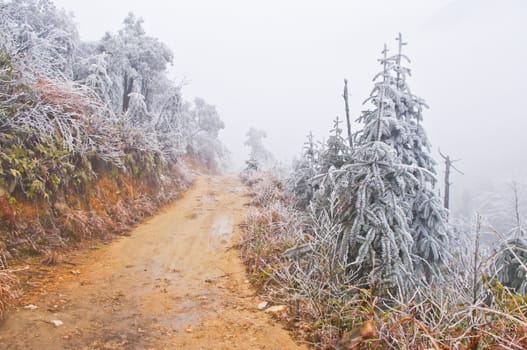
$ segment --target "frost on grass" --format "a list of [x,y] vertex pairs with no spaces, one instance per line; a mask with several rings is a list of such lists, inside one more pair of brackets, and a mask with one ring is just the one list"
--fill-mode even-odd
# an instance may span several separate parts
[[167,47],[157,39],[146,34],[142,20],[131,14],[125,18],[122,29],[115,33],[108,33],[99,41],[91,43],[81,42],[71,17],[58,9],[49,0],[23,0],[14,2],[0,1],[0,146],[0,187],[12,205],[18,200],[43,200],[52,204],[70,190],[84,195],[106,171],[113,176],[128,175],[153,181],[161,186],[176,164],[182,169],[184,157],[190,157],[212,169],[220,168],[226,153],[218,138],[219,131],[224,128],[224,124],[213,106],[200,99],[190,103],[183,100],[180,85],[168,78],[167,68],[172,63],[173,55]]
[[[484,230],[480,215],[474,225],[450,223],[436,186],[436,165],[430,154],[430,144],[422,124],[426,103],[410,91],[408,83],[410,72],[406,65],[409,61],[402,52],[404,44],[400,36],[396,55],[389,55],[385,46],[380,61],[383,70],[375,77],[373,90],[366,102],[369,107],[358,119],[361,126],[352,136],[354,142],[346,142],[337,118],[325,143],[318,143],[309,135],[300,156],[286,180],[249,166],[243,177],[251,188],[255,208],[246,218],[241,246],[243,258],[262,296],[272,303],[289,305],[288,313],[280,316],[291,325],[299,337],[323,349],[347,346],[366,349],[381,348],[445,348],[460,349],[494,347],[521,349],[526,347],[525,299],[526,271],[526,246],[516,199],[516,229],[494,250],[480,247],[480,238]],[[373,338],[352,338],[365,324],[375,329]]]
[[[0,0],[0,229],[2,236],[0,251],[11,257],[37,254],[60,248],[84,238],[106,237],[111,232],[122,233],[134,223],[155,211],[159,206],[176,197],[182,188],[188,185],[190,174],[186,159],[215,171],[223,167],[227,152],[217,137],[224,125],[215,107],[198,98],[190,103],[182,98],[181,84],[169,78],[168,67],[173,64],[173,54],[165,44],[145,32],[142,20],[129,13],[118,33],[106,33],[103,38],[94,42],[81,42],[71,15],[57,9],[51,0],[31,0],[9,1]],[[2,288],[2,296],[10,294]]]

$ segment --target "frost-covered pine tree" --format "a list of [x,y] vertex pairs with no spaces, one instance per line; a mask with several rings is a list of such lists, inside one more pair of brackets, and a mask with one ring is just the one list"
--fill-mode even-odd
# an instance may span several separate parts
[[513,237],[503,241],[496,256],[496,274],[499,281],[505,286],[511,288],[518,293],[527,294],[527,239],[524,237]]
[[348,140],[343,137],[343,130],[341,127],[341,121],[337,115],[333,123],[333,127],[330,131],[330,135],[325,143],[324,141],[319,151],[319,156],[317,160],[317,170],[318,174],[312,179],[312,185],[315,190],[312,196],[312,204],[316,212],[323,210],[329,210],[333,205],[331,201],[332,193],[339,184],[335,184],[334,171],[339,169],[345,164],[349,164],[352,160],[350,155],[351,151]]
[[436,189],[436,163],[430,153],[430,144],[422,123],[424,109],[428,107],[423,99],[414,95],[411,91],[406,78],[411,75],[411,70],[404,66],[404,62],[411,62],[401,51],[406,44],[400,33],[396,39],[398,43],[398,53],[390,58],[390,66],[395,85],[393,97],[396,118],[401,126],[398,130],[394,130],[394,145],[403,164],[417,166],[425,181],[418,190],[408,195],[408,201],[412,203],[412,208],[410,225],[414,241],[415,267],[422,272],[428,280],[434,275],[440,274],[440,269],[450,260],[448,229],[447,220],[448,216]]
[[412,201],[411,231],[414,241],[413,251],[414,257],[414,266],[416,270],[422,273],[422,277],[430,281],[434,276],[437,277],[441,275],[441,268],[445,266],[452,257],[449,248],[450,244],[449,231],[446,212],[440,199],[437,193],[432,190],[425,185],[415,193],[408,196]]
[[420,177],[415,175],[417,166],[403,164],[390,138],[392,128],[399,130],[393,98],[393,81],[390,68],[392,62],[387,56],[387,49],[385,45],[381,62],[384,70],[375,77],[375,85],[369,100],[375,108],[365,112],[360,119],[364,124],[363,129],[359,131],[358,140],[351,156],[353,161],[342,166],[340,170],[333,171],[336,178],[335,192],[337,190],[343,228],[339,241],[341,257],[349,268],[349,274],[356,276],[357,282],[366,285],[372,282],[378,293],[383,294],[389,291],[393,293],[404,293],[412,276],[413,268],[412,256],[413,240],[409,225],[408,214],[411,210],[411,204],[407,200],[407,196],[419,187]]
[[320,173],[327,173],[332,168],[338,169],[347,162],[349,161],[350,148],[349,144],[343,136],[343,130],[340,125],[342,122],[337,115],[333,123],[333,127],[330,131],[330,135],[327,141],[326,146],[323,152],[321,152],[319,161],[320,165]]
[[313,197],[316,186],[314,182],[314,177],[319,174],[319,167],[318,163],[319,157],[319,151],[315,142],[312,132],[310,132],[304,145],[300,159],[294,162],[293,167],[293,171],[288,180],[288,186],[290,191],[293,195],[299,208],[306,208],[309,204]]
[[[385,81],[385,101],[387,105],[385,112],[387,117],[380,125],[380,140],[389,144],[396,149],[398,156],[404,164],[413,165],[426,169],[430,174],[427,179],[431,182],[435,182],[435,169],[436,163],[430,155],[430,144],[422,124],[423,116],[423,110],[428,107],[423,99],[412,94],[406,79],[412,73],[402,63],[411,61],[402,52],[402,47],[407,44],[403,42],[400,34],[397,39],[399,43],[397,54],[387,58],[383,63],[387,74],[379,73],[374,79],[378,79],[382,74]],[[362,114],[358,120],[366,124],[379,122],[371,112],[367,112]],[[371,139],[373,135],[359,133],[356,142],[360,143]],[[375,87],[370,96],[365,103],[375,98]]]
[[[514,225],[507,233],[507,237],[502,242],[496,255],[496,260],[495,264],[497,277],[502,284],[514,290],[519,293],[527,294],[527,234],[523,227],[523,221],[518,184],[514,181],[511,186],[513,191],[513,201],[508,205],[501,202],[501,207],[509,207],[508,212],[514,213]],[[513,204],[511,209],[510,204]]]
[[[406,79],[411,73],[409,69],[404,66],[404,62],[411,62],[401,51],[405,44],[400,33],[398,37],[398,53],[383,60],[385,68],[383,75],[385,94],[383,98],[386,105],[383,111],[387,118],[380,121],[376,118],[375,111],[368,111],[358,119],[369,126],[379,123],[378,135],[367,133],[376,133],[377,129],[365,128],[366,132],[359,133],[356,142],[360,144],[370,141],[373,137],[378,136],[379,140],[388,144],[394,148],[401,163],[413,167],[412,174],[422,180],[416,188],[409,189],[405,199],[408,209],[406,213],[414,242],[412,250],[416,269],[427,279],[440,274],[441,268],[448,262],[450,255],[448,250],[449,246],[447,218],[447,214],[435,188],[436,183],[435,170],[436,164],[430,153],[430,144],[422,124],[423,116],[423,111],[427,106],[424,100],[412,94]],[[376,87],[367,101],[376,98]]]
[[341,219],[344,223],[340,241],[340,253],[348,266],[350,274],[356,275],[359,282],[367,285],[373,281],[374,287],[382,293],[388,289],[393,293],[404,293],[412,276],[413,266],[411,255],[413,244],[413,240],[406,214],[408,206],[404,198],[409,187],[414,187],[418,182],[406,165],[400,164],[394,148],[380,141],[372,141],[371,143],[357,148],[354,152],[355,162],[344,166],[341,170],[342,174],[338,181],[339,185],[346,184],[341,190],[346,190],[340,197]]

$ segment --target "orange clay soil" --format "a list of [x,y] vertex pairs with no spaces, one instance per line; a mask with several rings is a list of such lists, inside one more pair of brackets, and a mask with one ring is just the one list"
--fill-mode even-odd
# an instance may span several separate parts
[[[244,196],[244,188],[237,179],[224,177],[201,177],[183,197],[132,231],[131,236],[106,244],[93,244],[85,249],[70,254],[57,266],[49,267],[36,264],[19,273],[26,286],[32,286],[21,298],[18,309],[10,313],[0,326],[0,349],[235,349],[307,349],[292,342],[288,333],[267,314],[257,310],[259,300],[247,282],[244,267],[240,261],[237,249],[231,249],[239,235],[238,225],[242,219],[248,198]],[[27,305],[35,305],[37,309],[29,309]]]

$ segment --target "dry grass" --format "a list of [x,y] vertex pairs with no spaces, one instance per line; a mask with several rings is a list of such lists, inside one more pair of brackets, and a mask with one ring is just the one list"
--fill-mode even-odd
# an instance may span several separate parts
[[60,254],[57,251],[51,250],[45,253],[43,258],[41,259],[40,263],[47,266],[51,266],[59,264],[61,260]]
[[243,225],[244,233],[240,246],[243,260],[261,296],[270,302],[288,305],[288,312],[282,315],[283,322],[301,339],[319,349],[434,349],[447,350],[490,349],[527,349],[527,295],[518,294],[506,288],[494,279],[485,279],[483,266],[477,273],[481,280],[474,300],[473,280],[467,279],[467,261],[454,261],[452,271],[441,284],[416,285],[413,295],[406,296],[404,300],[377,297],[369,287],[358,287],[335,258],[336,233],[338,229],[327,218],[317,217],[306,220],[302,214],[292,209],[276,181],[260,176],[260,180],[253,183],[252,189],[255,207],[247,216]]
[[6,312],[15,304],[17,294],[16,293],[16,288],[18,285],[18,280],[13,274],[6,271],[0,271],[0,320],[4,317]]
[[[85,201],[81,194],[71,194],[68,198],[72,205],[61,202],[56,205],[53,212],[49,203],[40,202],[28,203],[20,201],[17,205],[16,225],[4,225],[0,216],[0,224],[5,230],[0,247],[5,247],[9,257],[24,258],[29,255],[43,255],[39,262],[44,265],[54,265],[62,263],[58,251],[74,248],[79,241],[98,239],[110,239],[113,234],[124,234],[129,231],[132,225],[155,213],[160,207],[177,197],[182,191],[190,185],[192,176],[179,170],[166,175],[161,185],[154,187],[144,186],[144,193],[135,188],[134,194],[123,190],[115,194],[115,204],[111,203],[105,195],[107,188],[99,187],[94,187],[90,194],[90,204],[94,209],[89,209],[83,205]],[[0,253],[0,318],[14,304],[16,295],[15,290],[18,283],[16,278],[13,274],[8,272],[6,262]],[[115,179],[109,176],[107,181],[100,181],[99,184],[103,184],[109,188],[119,188]]]

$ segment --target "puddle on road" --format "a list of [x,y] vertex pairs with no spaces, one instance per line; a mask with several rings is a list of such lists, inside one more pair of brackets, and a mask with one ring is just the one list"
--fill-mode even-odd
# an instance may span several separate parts
[[233,232],[233,217],[229,215],[223,214],[219,214],[214,220],[211,226],[209,237],[209,247],[216,247],[227,244],[229,242]]

